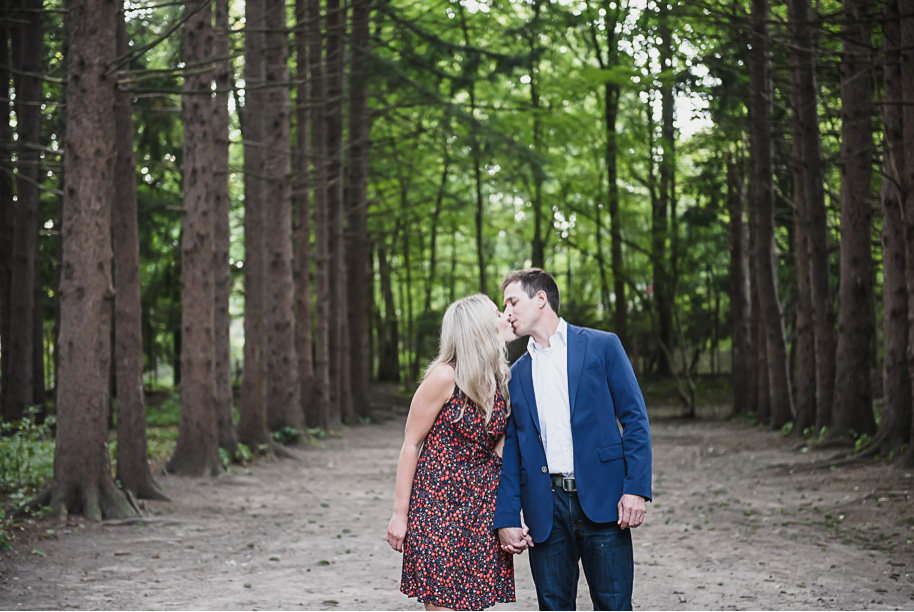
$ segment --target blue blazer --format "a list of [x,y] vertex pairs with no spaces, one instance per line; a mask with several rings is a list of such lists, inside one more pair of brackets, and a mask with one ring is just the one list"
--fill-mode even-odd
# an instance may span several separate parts
[[[652,456],[649,425],[644,399],[629,360],[616,334],[568,325],[567,338],[568,379],[570,410],[577,492],[583,511],[591,521],[602,523],[618,521],[617,506],[622,494],[635,494],[652,499],[651,474]],[[511,368],[512,376],[509,386],[512,411],[507,427],[493,528],[519,527],[521,509],[535,544],[544,541],[552,530],[553,516],[551,484],[540,432],[540,426],[532,379],[532,358],[526,351]]]

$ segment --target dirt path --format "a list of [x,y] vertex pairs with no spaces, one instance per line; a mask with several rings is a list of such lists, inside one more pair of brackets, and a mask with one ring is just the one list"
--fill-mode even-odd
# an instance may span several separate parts
[[[400,557],[382,540],[392,507],[393,483],[402,431],[402,413],[383,423],[346,430],[345,436],[299,454],[301,460],[259,464],[213,480],[166,477],[159,479],[175,502],[152,504],[155,515],[140,523],[92,525],[76,519],[66,525],[38,524],[34,534],[55,533],[46,537],[21,535],[14,552],[0,554],[0,609],[422,609],[398,593]],[[911,500],[914,476],[872,466],[815,472],[803,468],[816,458],[790,449],[796,443],[757,429],[718,421],[692,423],[654,421],[655,497],[645,525],[635,532],[635,606],[642,609],[914,609],[914,511]],[[501,610],[535,609],[536,601],[525,557],[517,558],[517,604],[497,606]],[[582,580],[578,609],[592,609]]]

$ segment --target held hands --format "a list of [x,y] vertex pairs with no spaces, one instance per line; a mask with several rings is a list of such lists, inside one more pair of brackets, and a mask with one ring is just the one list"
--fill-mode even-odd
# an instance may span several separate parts
[[390,521],[387,532],[386,540],[395,551],[403,553],[403,545],[407,529],[407,520],[405,516],[401,516],[394,514]]
[[617,506],[618,514],[618,524],[621,529],[636,528],[642,524],[644,520],[646,512],[646,506],[644,498],[638,495],[624,494],[621,498]]
[[508,527],[498,529],[498,535],[500,547],[503,551],[515,554],[520,554],[526,549],[534,546],[532,538],[529,534],[529,529],[526,525],[522,523],[522,527]]

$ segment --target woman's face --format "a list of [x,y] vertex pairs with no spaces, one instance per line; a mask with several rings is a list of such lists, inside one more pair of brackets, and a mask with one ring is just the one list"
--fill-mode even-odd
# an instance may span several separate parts
[[506,344],[515,340],[517,336],[515,334],[513,328],[506,315],[500,312],[497,306],[493,305],[494,311],[497,318],[497,323],[499,334],[504,340]]

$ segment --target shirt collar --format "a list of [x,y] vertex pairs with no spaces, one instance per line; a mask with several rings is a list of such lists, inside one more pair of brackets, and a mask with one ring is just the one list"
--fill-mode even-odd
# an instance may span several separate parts
[[544,347],[535,341],[532,335],[528,338],[527,350],[532,356],[535,351],[548,351],[557,343],[567,347],[567,323],[561,316],[559,319],[559,323],[555,332],[549,339],[550,348]]

